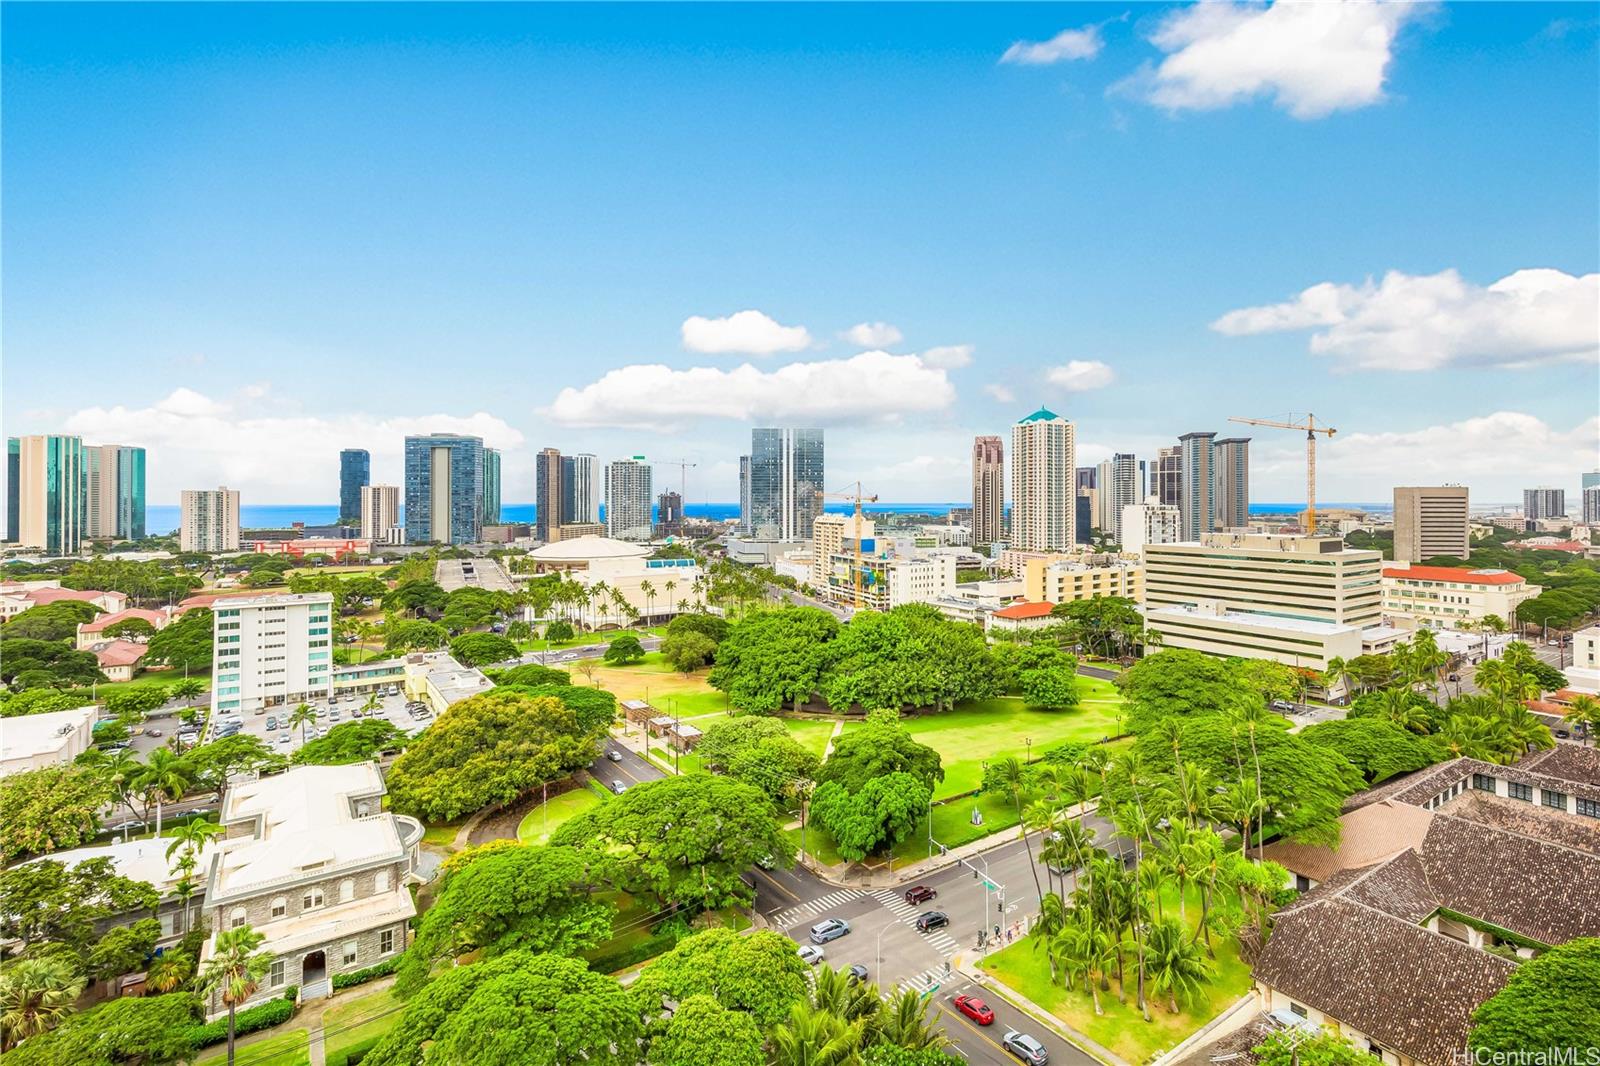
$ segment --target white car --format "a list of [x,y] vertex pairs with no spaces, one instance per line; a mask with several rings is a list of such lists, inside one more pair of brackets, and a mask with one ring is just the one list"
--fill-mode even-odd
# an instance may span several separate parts
[[281,746],[286,746],[292,744],[292,739],[291,735],[287,733],[282,733],[277,739],[277,744]]
[[800,959],[809,965],[819,965],[825,957],[824,949],[818,945],[806,944],[799,946],[797,953]]

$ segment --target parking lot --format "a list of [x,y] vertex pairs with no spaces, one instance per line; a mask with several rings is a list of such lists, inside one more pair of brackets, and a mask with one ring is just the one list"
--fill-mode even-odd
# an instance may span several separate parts
[[[318,701],[311,703],[318,716],[314,724],[289,728],[288,721],[297,705],[282,706],[240,716],[239,734],[257,736],[282,755],[291,755],[304,743],[326,734],[334,726],[348,722],[365,720],[369,716],[361,711],[369,698],[365,693],[348,693],[336,696],[337,702]],[[432,716],[415,720],[406,709],[408,700],[404,694],[388,695],[386,687],[379,695],[379,705],[369,717],[385,719],[402,731],[412,735],[419,733],[433,720]],[[212,732],[221,725],[221,721],[210,724],[206,739],[214,739]]]

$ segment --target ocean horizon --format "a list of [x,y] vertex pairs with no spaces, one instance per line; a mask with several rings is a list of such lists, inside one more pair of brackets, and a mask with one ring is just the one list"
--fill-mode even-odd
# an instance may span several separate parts
[[[330,504],[288,504],[250,505],[241,505],[241,528],[248,530],[289,528],[296,521],[310,526],[326,526],[337,522],[340,507]],[[863,505],[863,513],[886,514],[941,514],[968,503],[924,502],[920,503],[879,503]],[[177,531],[182,511],[177,504],[147,506],[146,529],[150,535],[164,535]],[[685,516],[716,521],[738,517],[738,503],[691,503],[685,505]],[[532,503],[508,503],[501,506],[502,523],[533,523],[536,518],[536,505]],[[1296,513],[1304,508],[1304,503],[1268,503],[1251,503],[1248,513],[1259,516]],[[1346,508],[1383,512],[1392,511],[1392,504],[1331,502],[1319,505],[1324,509]],[[845,503],[826,503],[824,510],[830,513],[852,513],[852,504]]]

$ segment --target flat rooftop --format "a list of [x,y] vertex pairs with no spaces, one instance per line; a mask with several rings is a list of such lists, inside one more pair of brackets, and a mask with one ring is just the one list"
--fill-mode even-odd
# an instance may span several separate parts
[[77,709],[5,718],[0,726],[0,760],[7,761],[25,759],[58,751],[63,745],[65,738],[84,724],[94,720],[98,714],[98,707],[91,705]]
[[333,600],[332,593],[277,593],[275,594],[231,596],[219,597],[211,603],[213,607],[237,608],[241,607],[307,605],[314,604],[331,605]]
[[1149,607],[1145,612],[1147,619],[1158,620],[1163,617],[1174,618],[1184,618],[1228,624],[1253,626],[1259,628],[1271,628],[1325,636],[1339,633],[1357,631],[1355,627],[1319,621],[1265,613],[1207,610],[1190,606],[1180,606]]

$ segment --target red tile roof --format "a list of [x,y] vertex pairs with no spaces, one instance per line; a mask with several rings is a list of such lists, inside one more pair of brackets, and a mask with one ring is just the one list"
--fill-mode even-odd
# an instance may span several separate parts
[[84,602],[91,602],[99,598],[109,596],[114,598],[120,597],[125,601],[127,596],[119,592],[108,592],[96,590],[76,590],[60,588],[41,588],[23,593],[24,597],[37,606],[68,600]]
[[93,649],[100,667],[126,666],[136,664],[148,651],[147,645],[123,640],[115,640],[104,644],[96,645]]
[[166,613],[160,611],[136,608],[130,608],[122,611],[103,614],[91,621],[82,624],[80,628],[87,632],[97,632],[121,622],[133,619],[143,620],[159,629],[167,619]]
[[1024,620],[1041,618],[1050,615],[1053,609],[1053,604],[1042,602],[1021,602],[996,611],[993,617],[1014,620]]
[[1407,567],[1386,567],[1383,571],[1383,577],[1490,585],[1509,585],[1524,584],[1524,579],[1518,574],[1503,570],[1474,570],[1463,568],[1428,566],[1411,566]]

